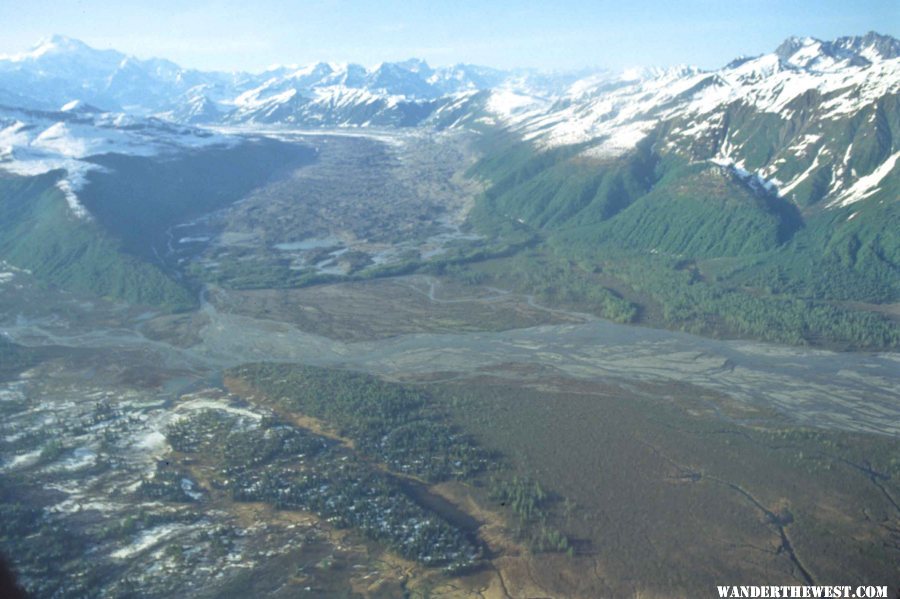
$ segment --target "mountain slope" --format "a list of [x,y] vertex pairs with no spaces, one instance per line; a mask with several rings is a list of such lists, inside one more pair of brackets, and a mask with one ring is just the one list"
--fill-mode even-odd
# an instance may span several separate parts
[[0,109],[0,258],[20,268],[30,269],[39,280],[68,289],[171,310],[187,309],[196,305],[195,292],[173,272],[166,260],[169,227],[226,206],[287,168],[307,163],[315,157],[311,149],[303,145],[231,137],[151,119],[102,112],[80,104],[63,111]]
[[[814,342],[843,347],[895,347],[900,341],[898,321],[867,309],[861,302],[900,302],[900,201],[898,97],[900,93],[900,59],[894,38],[872,34],[828,42],[808,38],[788,40],[773,54],[735,61],[715,73],[686,68],[646,71],[619,78],[591,78],[578,83],[550,105],[533,104],[516,113],[493,113],[505,132],[488,134],[487,155],[472,172],[491,183],[472,215],[482,233],[526,228],[546,239],[534,267],[568,273],[559,279],[575,286],[606,285],[641,308],[639,321],[703,333],[748,336],[793,343]],[[528,272],[521,264],[510,264],[507,272]]]
[[60,173],[55,172],[37,177],[0,177],[0,193],[4,199],[0,204],[0,256],[9,263],[28,270],[45,282],[76,291],[95,294],[139,304],[158,306],[167,310],[182,310],[194,305],[193,295],[154,266],[121,252],[116,242],[94,223],[74,217],[67,207],[63,194],[56,186]]
[[737,256],[764,252],[779,245],[783,239],[791,235],[799,220],[788,203],[774,196],[757,193],[731,170],[720,166],[695,163],[670,171],[646,194],[629,206],[613,219],[595,230],[603,243],[613,243],[622,248],[644,250],[697,257]]
[[[617,76],[601,71],[550,75],[463,65],[434,68],[417,59],[374,66],[324,63],[276,67],[259,74],[190,72],[164,60],[139,60],[58,36],[21,55],[0,58],[0,137],[0,168],[23,177],[54,173],[53,183],[75,215],[98,227],[118,252],[152,264],[164,248],[163,232],[179,218],[188,218],[236,199],[224,189],[246,190],[284,165],[306,158],[279,154],[286,148],[252,148],[238,138],[192,125],[240,125],[241,131],[267,127],[417,127],[427,130],[459,129],[476,132],[482,159],[470,172],[488,184],[469,219],[484,235],[537,241],[537,248],[590,273],[616,272],[624,292],[645,289],[666,313],[716,320],[686,307],[687,298],[723,312],[722,317],[741,333],[776,325],[762,316],[776,305],[793,319],[790,340],[816,337],[835,307],[825,302],[900,302],[900,249],[897,238],[900,164],[900,41],[873,33],[830,41],[791,37],[768,55],[738,59],[713,72],[687,67],[636,70]],[[851,343],[861,342],[868,320],[834,316]],[[637,264],[672,284],[661,287],[642,280]],[[129,173],[148,185],[130,187],[111,173]],[[815,303],[815,323],[802,316],[806,301]],[[894,339],[879,323],[873,343]],[[215,165],[227,165],[228,176],[214,177]],[[746,320],[731,312],[737,309],[758,315]],[[170,172],[163,157],[179,157]],[[157,168],[168,174],[153,180]],[[630,301],[641,304],[641,290]]]
[[0,335],[0,380],[5,380],[19,374],[19,372],[28,368],[38,361],[34,351],[9,341],[5,336]]
[[[540,147],[585,144],[584,155],[598,158],[613,157],[633,151],[639,141],[656,134],[660,153],[674,152],[693,160],[712,160],[750,172],[771,184],[778,194],[804,205],[824,200],[844,205],[866,197],[879,178],[887,175],[896,166],[900,64],[895,38],[873,34],[826,43],[810,38],[788,40],[773,54],[735,61],[719,71],[707,72],[686,68],[641,73],[635,78],[579,82],[547,111],[505,118],[506,125]],[[874,179],[857,186],[857,182],[868,175]]]
[[[542,168],[522,167],[511,176],[504,168],[486,171],[495,184],[482,201],[486,209],[548,231],[573,230],[564,237],[579,243],[665,253],[691,258],[747,256],[748,271],[741,281],[772,279],[774,289],[813,297],[891,301],[899,300],[900,256],[896,248],[895,217],[900,176],[900,55],[894,38],[872,34],[830,42],[791,38],[770,55],[735,61],[716,73],[684,68],[641,73],[635,78],[581,82],[548,110],[507,116],[504,120],[509,131],[531,142],[536,157],[530,163],[547,162]],[[604,181],[618,192],[600,194],[615,201],[596,201]],[[622,176],[638,172],[639,185],[622,186]],[[832,273],[828,283],[816,282],[810,272]],[[769,259],[753,257],[775,251]]]

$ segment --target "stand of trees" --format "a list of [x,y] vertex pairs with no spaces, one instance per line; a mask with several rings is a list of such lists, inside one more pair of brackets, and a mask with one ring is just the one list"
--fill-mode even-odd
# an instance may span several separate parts
[[496,502],[509,508],[517,519],[533,551],[555,551],[562,552],[571,550],[567,536],[549,523],[551,505],[556,500],[546,492],[538,482],[526,477],[515,476],[509,480],[492,477],[489,486],[489,496]]
[[[211,464],[215,473],[210,485],[227,491],[235,501],[268,503],[280,509],[294,509],[314,512],[337,528],[354,528],[405,557],[428,565],[456,569],[467,568],[480,558],[480,548],[470,541],[466,533],[411,499],[394,478],[354,453],[345,450],[336,443],[273,418],[267,418],[257,423],[223,411],[205,410],[171,424],[166,436],[174,449]],[[163,488],[169,482],[181,476],[175,467],[167,474],[163,465],[152,479],[142,485],[141,492]]]
[[284,409],[304,414],[325,421],[335,428],[341,436],[351,439],[360,451],[383,462],[393,471],[417,476],[432,482],[450,479],[465,479],[487,468],[489,455],[467,435],[447,422],[445,417],[430,400],[426,392],[359,373],[346,371],[285,364],[250,364],[230,370],[228,374],[242,380]]

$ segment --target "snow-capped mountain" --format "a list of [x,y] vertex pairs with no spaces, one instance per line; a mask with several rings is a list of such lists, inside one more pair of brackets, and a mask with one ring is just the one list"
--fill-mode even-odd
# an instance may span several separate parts
[[381,64],[369,69],[357,64],[318,63],[304,66],[277,66],[258,74],[203,72],[185,69],[169,61],[158,59],[141,60],[113,50],[96,50],[77,40],[57,35],[42,41],[28,52],[0,57],[0,104],[12,106],[51,110],[76,99],[109,111],[122,111],[135,114],[160,116],[181,122],[279,122],[311,125],[416,124],[431,112],[436,101],[446,97],[497,86],[511,75],[503,71],[470,65],[435,68],[420,60]]
[[584,143],[584,156],[614,159],[633,150],[642,141],[651,138],[661,152],[676,152],[694,160],[708,160],[759,181],[774,192],[803,205],[824,201],[830,205],[846,205],[872,195],[900,158],[900,141],[895,134],[900,123],[900,40],[872,33],[861,37],[844,37],[829,43],[811,38],[789,38],[771,54],[735,60],[720,70],[709,72],[687,67],[627,73],[616,78],[589,78],[576,82],[550,106],[532,102],[516,113],[493,109],[501,122],[544,148]]
[[0,105],[53,112],[64,106],[94,107],[95,112],[149,116],[184,124],[282,124],[295,126],[464,127],[476,124],[507,128],[542,148],[580,144],[584,156],[604,161],[631,153],[643,140],[652,140],[659,152],[670,152],[725,167],[798,204],[846,205],[872,195],[883,178],[894,172],[900,153],[895,135],[900,87],[900,41],[887,35],[871,34],[828,41],[807,38],[789,38],[770,54],[734,60],[718,71],[705,71],[691,67],[631,70],[617,75],[601,71],[543,74],[525,70],[504,71],[465,64],[435,68],[418,59],[366,67],[355,64],[316,63],[304,66],[277,66],[260,73],[220,73],[189,70],[162,59],[141,60],[112,50],[96,50],[76,40],[57,35],[18,55],[0,57]]
[[883,96],[896,93],[900,87],[897,39],[870,34],[861,38],[842,38],[834,42],[823,42],[810,38],[786,40],[773,54],[735,60],[721,70],[708,72],[691,67],[630,71],[617,78],[587,78],[572,85],[554,107],[544,114],[519,118],[530,138],[538,138],[550,145],[578,143],[621,134],[622,127],[647,130],[661,121],[675,117],[696,116],[698,121],[721,107],[738,101],[764,113],[784,114],[792,101],[809,92],[829,97],[827,118],[853,112]]
[[259,122],[268,123],[287,123],[308,126],[411,126],[434,121],[437,113],[467,97],[519,81],[521,87],[530,84],[537,87],[541,82],[526,80],[522,73],[501,71],[484,67],[460,64],[448,67],[433,68],[423,61],[414,59],[396,63],[383,63],[369,69],[357,64],[333,64],[321,63],[291,69],[282,67],[267,72],[259,85],[247,88],[232,100],[223,102],[224,120],[235,123]]
[[57,35],[42,41],[26,53],[0,57],[0,105],[53,110],[70,101],[83,101],[104,110],[159,117],[183,123],[283,123],[307,126],[413,126],[429,119],[433,113],[465,96],[492,89],[514,90],[527,96],[554,98],[584,72],[542,74],[531,70],[504,71],[480,66],[464,64],[433,68],[420,59],[378,64],[370,69],[358,64],[316,63],[308,65],[276,66],[260,73],[217,73],[184,69],[166,59],[141,60],[113,50],[96,50],[77,40]]
[[0,99],[10,105],[9,97],[20,98],[16,105],[26,102],[29,108],[53,109],[73,100],[84,101],[107,110],[126,110],[137,113],[155,112],[171,105],[176,98],[192,87],[199,84],[224,83],[230,79],[227,75],[204,73],[183,69],[169,61],[160,59],[140,60],[113,50],[97,50],[75,39],[57,35],[42,41],[29,51],[21,54],[0,57],[0,88],[4,92]]

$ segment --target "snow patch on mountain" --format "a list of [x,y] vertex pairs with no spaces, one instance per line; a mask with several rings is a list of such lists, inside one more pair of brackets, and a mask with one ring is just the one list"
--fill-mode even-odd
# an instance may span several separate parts
[[779,190],[781,195],[786,196],[794,191],[795,188],[806,180],[813,173],[819,168],[822,156],[828,152],[827,148],[820,148],[819,152],[815,156],[812,163],[806,169],[784,185]]
[[0,170],[23,176],[36,176],[58,170],[66,172],[57,184],[74,214],[82,218],[89,218],[88,213],[78,200],[77,193],[87,181],[88,172],[102,168],[86,159],[110,153],[139,156],[148,156],[180,151],[185,149],[212,145],[237,143],[238,139],[177,125],[119,114],[78,115],[74,117],[68,112],[36,112],[0,108]]
[[797,143],[788,148],[788,151],[796,155],[803,155],[807,153],[811,146],[819,142],[823,137],[819,134],[804,134]]
[[532,96],[521,93],[513,89],[507,88],[492,90],[487,105],[487,109],[491,112],[500,116],[508,118],[515,114],[520,113],[526,110],[532,110],[544,105],[543,101]]
[[713,164],[732,171],[741,179],[751,187],[759,191],[763,191],[779,195],[778,183],[777,179],[772,180],[766,179],[761,171],[751,172],[746,169],[743,161],[735,162],[731,157],[725,156],[719,156],[709,159]]
[[896,152],[889,157],[869,174],[858,178],[856,182],[845,191],[838,196],[830,205],[830,207],[836,206],[843,207],[850,205],[873,195],[880,190],[879,186],[882,180],[888,176],[894,169],[900,156],[900,152]]
[[[825,98],[823,118],[833,119],[857,112],[886,95],[900,93],[900,58],[870,51],[871,61],[846,51],[839,56],[824,53],[825,43],[810,38],[792,40],[790,47],[775,53],[736,61],[718,71],[706,72],[690,67],[660,70],[646,69],[628,71],[617,78],[589,77],[572,85],[555,107],[545,114],[529,118],[507,114],[504,123],[545,147],[597,141],[598,149],[589,153],[605,155],[630,151],[657,123],[678,117],[694,124],[680,133],[684,136],[693,136],[707,128],[717,112],[735,103],[747,105],[761,112],[775,114],[785,119],[792,117],[789,105],[805,93],[814,92]],[[806,137],[806,146],[818,140]]]

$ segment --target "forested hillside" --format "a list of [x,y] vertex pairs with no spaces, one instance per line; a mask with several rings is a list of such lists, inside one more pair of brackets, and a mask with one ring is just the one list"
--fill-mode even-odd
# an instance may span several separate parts
[[[708,334],[745,336],[790,343],[822,343],[845,347],[896,347],[900,340],[897,321],[877,312],[849,308],[844,302],[895,302],[900,300],[900,253],[896,202],[888,201],[897,186],[891,181],[870,200],[838,208],[806,207],[779,195],[751,176],[711,161],[686,160],[681,153],[664,151],[660,131],[627,155],[606,159],[586,157],[579,146],[544,150],[500,134],[482,142],[493,151],[471,171],[490,182],[472,215],[472,223],[486,234],[526,229],[540,235],[539,251],[518,257],[513,268],[504,268],[504,279],[516,275],[523,289],[572,300],[583,307],[587,296],[611,291],[638,306],[639,321]],[[531,270],[542,273],[559,271],[552,293],[527,274]],[[490,267],[477,276],[481,281],[493,271]]]

